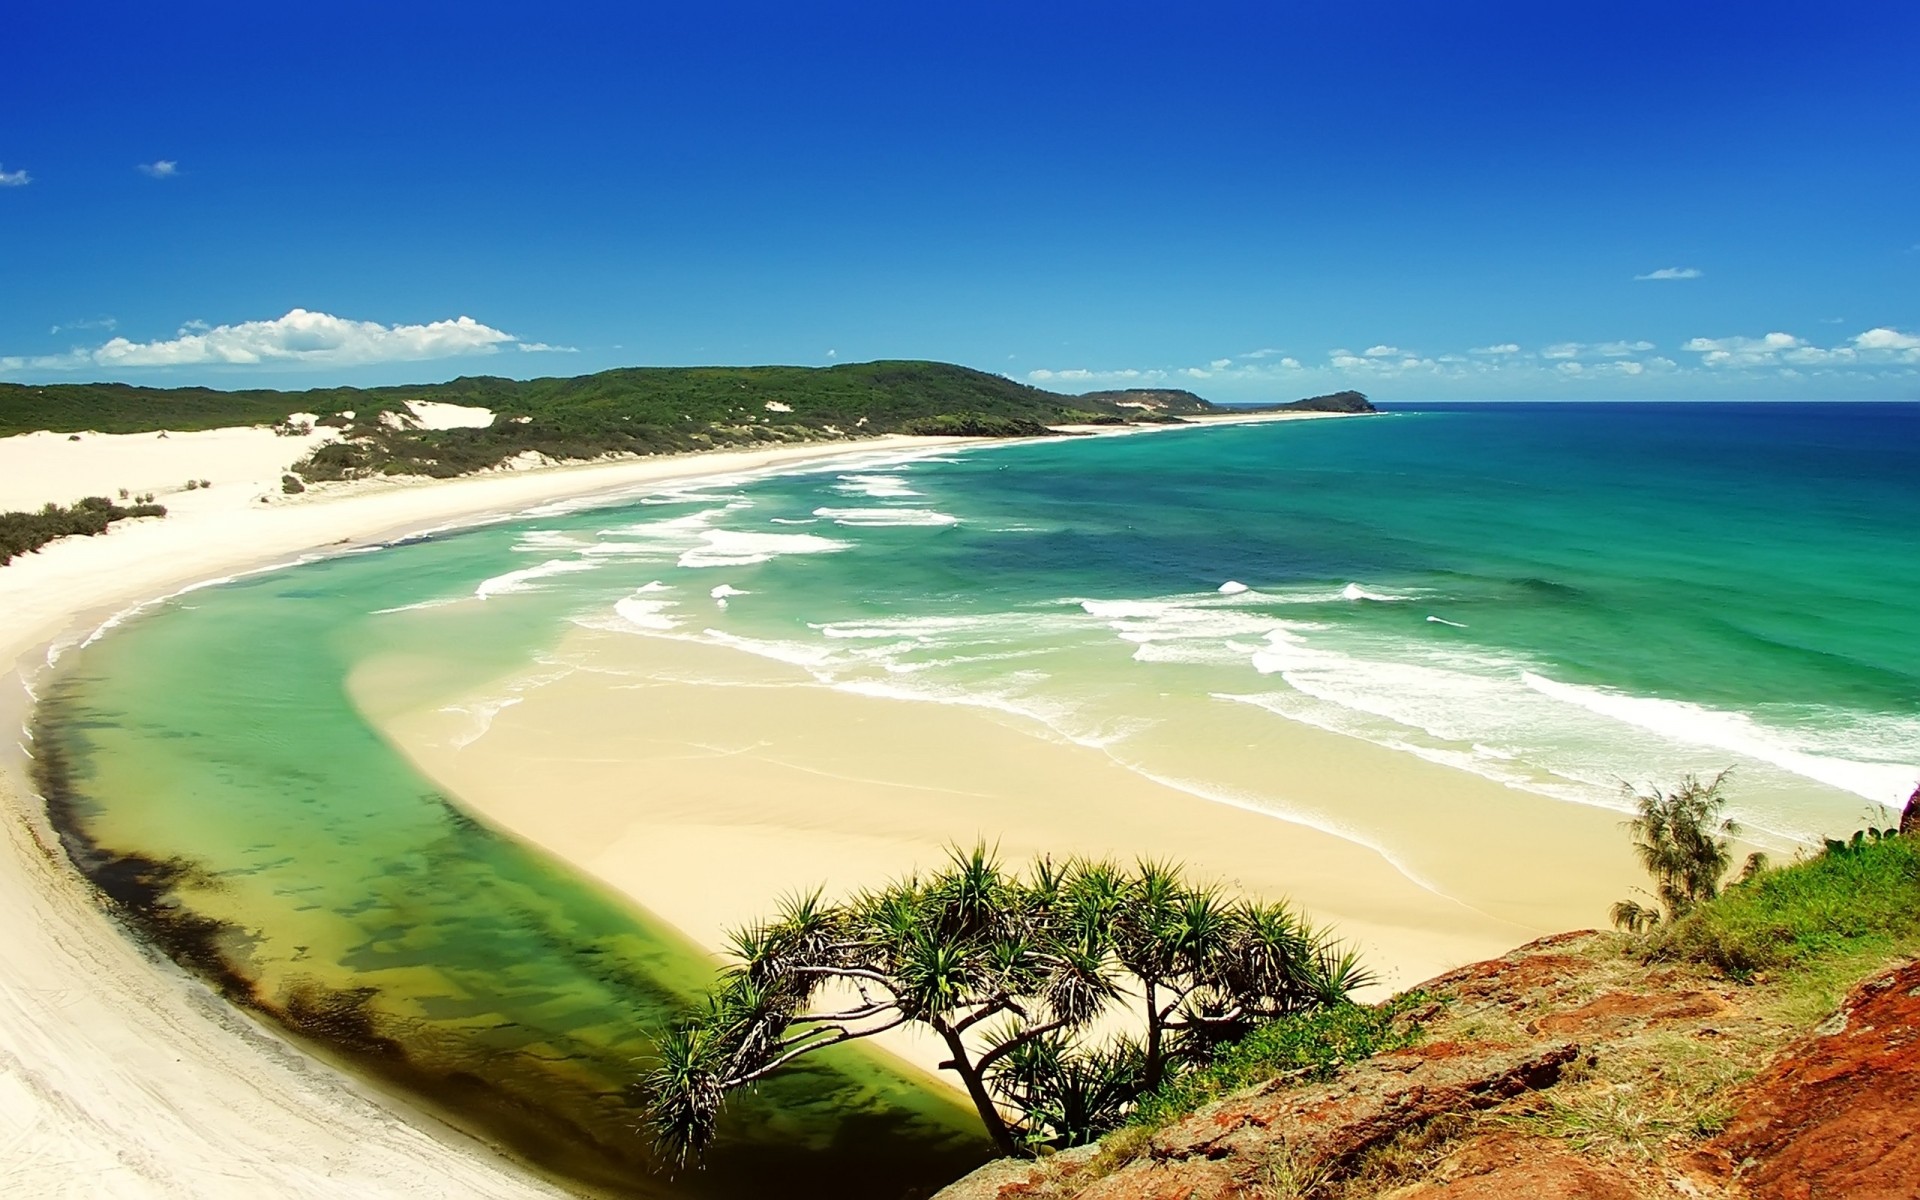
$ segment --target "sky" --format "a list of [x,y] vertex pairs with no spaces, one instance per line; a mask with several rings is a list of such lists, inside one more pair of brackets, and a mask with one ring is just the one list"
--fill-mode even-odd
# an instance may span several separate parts
[[944,359],[1058,390],[1176,385],[1222,401],[1280,400],[1353,386],[1379,399],[1920,399],[1920,4],[1585,2],[878,4],[132,4],[66,2],[11,10],[0,77],[0,380],[292,387],[580,374],[617,366]]

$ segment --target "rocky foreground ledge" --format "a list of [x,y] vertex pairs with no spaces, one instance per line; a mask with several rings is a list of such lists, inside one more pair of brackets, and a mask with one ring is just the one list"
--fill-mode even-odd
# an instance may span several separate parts
[[1275,1080],[1236,1094],[1158,1130],[1126,1129],[1098,1144],[1039,1160],[991,1164],[938,1194],[937,1200],[1219,1200],[1229,1197],[1313,1200],[1633,1200],[1674,1197],[1768,1200],[1909,1200],[1920,1195],[1920,962],[1902,962],[1853,988],[1837,1011],[1819,1012],[1805,980],[1733,982],[1689,967],[1641,964],[1620,954],[1615,935],[1587,932],[1556,936],[1445,975],[1417,989],[1429,1001],[1407,1016],[1422,1025],[1422,1043],[1347,1066],[1324,1082]]

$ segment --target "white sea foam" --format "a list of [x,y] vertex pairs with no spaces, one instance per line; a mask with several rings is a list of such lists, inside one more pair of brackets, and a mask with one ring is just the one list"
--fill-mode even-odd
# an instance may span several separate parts
[[1434,623],[1457,628],[1467,628],[1464,624],[1445,619],[1435,615],[1429,615],[1424,619],[1429,623]]
[[928,509],[900,508],[844,508],[822,507],[814,510],[814,515],[843,526],[862,527],[944,526],[957,524],[960,519],[951,515]]
[[1766,727],[1746,713],[1713,709],[1689,702],[1636,696],[1608,689],[1559,682],[1531,671],[1521,676],[1529,688],[1552,699],[1685,743],[1728,751],[1766,762],[1792,773],[1891,807],[1899,805],[1920,773],[1920,742],[1909,743],[1906,749],[1911,761],[1864,761],[1811,752],[1790,731]]
[[614,611],[627,624],[640,629],[660,631],[671,630],[679,624],[669,615],[678,605],[676,601],[664,597],[672,588],[657,579],[637,589],[632,595],[615,602]]
[[432,609],[457,603],[467,597],[445,597],[418,602],[410,604],[374,610],[370,615],[383,615],[402,612]]
[[907,481],[896,474],[847,474],[840,476],[833,489],[841,494],[862,496],[878,499],[888,499],[918,496],[922,494],[908,485]]
[[749,591],[737,589],[728,584],[723,583],[710,589],[709,596],[716,600],[723,600],[730,597],[749,595]]
[[1138,732],[1152,722],[1137,720],[1093,721],[1077,706],[1068,701],[1013,689],[993,689],[942,684],[918,677],[907,681],[860,678],[832,681],[834,688],[848,693],[879,698],[978,708],[1013,716],[1051,734],[1065,742],[1093,749],[1104,749]]
[[1341,591],[1342,598],[1352,601],[1393,602],[1409,599],[1411,596],[1382,593],[1369,590],[1357,582],[1349,582]]
[[1244,593],[1251,589],[1246,584],[1233,580],[1229,580],[1221,584],[1216,590],[1219,595],[1234,595]]
[[516,594],[536,590],[539,580],[566,574],[595,570],[599,564],[575,559],[551,559],[532,567],[524,568],[487,579],[476,587],[474,595],[483,600],[501,595]]
[[809,534],[778,534],[708,529],[699,534],[699,544],[689,547],[678,556],[677,565],[689,569],[759,564],[783,555],[829,553],[850,549],[853,543]]
[[703,636],[713,642],[762,657],[805,668],[816,668],[828,664],[834,657],[833,652],[827,647],[790,641],[755,638],[738,635],[715,629],[703,629]]
[[871,620],[843,620],[811,627],[828,637],[910,637],[921,643],[992,643],[1068,632],[1074,625],[1055,612],[958,612],[945,616],[877,616]]
[[469,717],[471,723],[467,729],[453,736],[451,740],[456,749],[464,749],[489,733],[493,722],[501,711],[521,703],[525,697],[516,695],[499,698],[481,700],[462,706],[451,706],[443,711],[460,713]]
[[521,553],[550,553],[556,551],[580,551],[592,547],[595,543],[568,533],[554,530],[533,529],[522,532],[516,540],[513,549]]

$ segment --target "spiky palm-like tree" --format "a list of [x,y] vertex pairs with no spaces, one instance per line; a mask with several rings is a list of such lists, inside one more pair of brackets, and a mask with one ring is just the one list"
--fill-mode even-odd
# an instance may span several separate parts
[[[1653,883],[1658,908],[1625,899],[1612,906],[1610,916],[1616,926],[1634,934],[1683,916],[1699,905],[1719,896],[1732,862],[1732,840],[1741,832],[1737,822],[1725,816],[1724,784],[1731,772],[1729,768],[1704,781],[1690,773],[1669,791],[1650,785],[1644,791],[1625,784],[1622,789],[1636,805],[1636,815],[1624,824],[1633,838],[1635,853]],[[1736,883],[1751,877],[1766,866],[1764,854],[1750,854]]]
[[[1007,874],[984,846],[952,852],[947,867],[830,906],[817,892],[788,899],[775,919],[734,935],[735,964],[698,1013],[660,1042],[658,1062],[643,1080],[651,1125],[668,1155],[682,1162],[708,1145],[726,1097],[811,1052],[913,1023],[939,1036],[991,1139],[1003,1153],[1084,1142],[1117,1125],[1140,1097],[1262,1020],[1341,1003],[1372,979],[1353,954],[1282,906],[1227,899],[1216,889],[1191,885],[1170,865],[1144,862],[1131,871],[1101,861],[1035,862],[1024,875]],[[1102,1017],[1120,1005],[1137,1005],[1137,1034],[1097,1039],[1091,1030]]]

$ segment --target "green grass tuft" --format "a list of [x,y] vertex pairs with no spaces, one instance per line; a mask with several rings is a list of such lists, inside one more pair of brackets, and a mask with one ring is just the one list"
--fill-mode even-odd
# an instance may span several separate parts
[[1380,1053],[1413,1045],[1422,1038],[1418,1024],[1404,1019],[1405,1014],[1429,1002],[1424,993],[1410,992],[1377,1005],[1350,1004],[1280,1019],[1256,1028],[1240,1041],[1222,1049],[1210,1065],[1171,1080],[1139,1104],[1131,1117],[1131,1124],[1156,1128],[1186,1115],[1217,1098],[1286,1074],[1304,1082],[1328,1077],[1341,1067]]
[[1650,958],[1701,962],[1741,980],[1763,971],[1814,966],[1822,961],[1888,953],[1920,941],[1920,840],[1889,837],[1834,844],[1813,859],[1764,872],[1675,922],[1655,929],[1643,939],[1640,950]]

